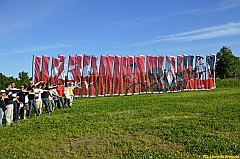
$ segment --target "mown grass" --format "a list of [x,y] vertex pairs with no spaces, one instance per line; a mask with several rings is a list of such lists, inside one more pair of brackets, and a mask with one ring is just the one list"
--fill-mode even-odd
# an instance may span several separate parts
[[24,121],[18,121],[10,126],[5,126],[0,128],[0,136],[1,145],[0,158],[201,158],[205,155],[221,155],[240,156],[240,88],[232,89],[217,89],[209,91],[194,91],[175,93],[153,94],[131,96],[115,97],[93,98],[76,98],[72,108],[57,110],[50,115],[44,114],[39,117],[33,115],[32,117]]

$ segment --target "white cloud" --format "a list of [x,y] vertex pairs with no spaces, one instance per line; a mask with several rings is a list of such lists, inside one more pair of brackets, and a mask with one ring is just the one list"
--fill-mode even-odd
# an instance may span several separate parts
[[23,49],[20,49],[8,52],[2,53],[0,56],[5,56],[15,54],[25,53],[32,52],[42,51],[47,50],[60,48],[67,47],[69,47],[73,45],[61,44],[57,44],[55,45],[49,45],[43,46],[31,47]]
[[156,43],[165,42],[183,42],[199,40],[215,38],[227,36],[236,35],[240,35],[240,22],[235,22],[237,23],[232,22],[227,24],[216,26],[203,28],[196,30],[186,32],[175,34],[163,36],[159,36],[155,39],[147,41],[136,43],[130,46],[142,46]]

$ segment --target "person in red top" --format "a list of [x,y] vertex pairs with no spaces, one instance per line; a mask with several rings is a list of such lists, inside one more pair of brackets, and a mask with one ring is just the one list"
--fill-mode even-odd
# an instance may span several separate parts
[[58,88],[57,86],[56,90],[58,93],[59,99],[63,107],[66,108],[66,105],[64,103],[64,96],[63,98],[64,87],[61,82],[60,84],[59,82]]

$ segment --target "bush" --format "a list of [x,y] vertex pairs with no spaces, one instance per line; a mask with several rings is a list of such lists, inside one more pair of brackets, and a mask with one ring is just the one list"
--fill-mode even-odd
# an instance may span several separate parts
[[240,87],[240,79],[238,78],[221,79],[217,78],[216,81],[216,87],[219,88],[231,88]]

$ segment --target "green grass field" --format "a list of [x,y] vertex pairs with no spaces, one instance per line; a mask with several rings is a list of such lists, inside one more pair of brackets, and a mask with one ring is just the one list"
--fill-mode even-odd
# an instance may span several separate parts
[[211,91],[196,91],[173,93],[153,94],[117,97],[77,98],[74,101],[73,108],[61,109],[56,111],[49,115],[45,113],[39,117],[33,116],[27,120],[16,121],[12,126],[4,126],[0,128],[0,142],[1,140],[0,158],[102,158],[202,158],[206,155],[211,156],[225,155],[232,156],[240,156],[240,88],[234,88],[222,89],[219,88]]

